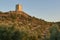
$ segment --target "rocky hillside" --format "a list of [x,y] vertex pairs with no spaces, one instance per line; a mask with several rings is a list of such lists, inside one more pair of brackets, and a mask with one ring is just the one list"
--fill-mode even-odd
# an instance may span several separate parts
[[[59,26],[57,25],[60,25],[60,23],[58,22],[48,22],[41,19],[39,19],[35,17],[31,16],[26,13],[22,11],[17,12],[15,11],[11,11],[9,12],[0,12],[1,16],[0,14],[0,25],[9,26],[13,26],[13,24],[15,28],[21,30],[19,31],[23,31],[27,33],[29,35],[26,37],[30,37],[28,38],[32,37],[32,39],[30,40],[40,40],[38,39],[42,40],[46,39],[44,38],[49,39],[50,35],[50,28],[53,28],[51,27],[56,26],[58,29]],[[35,37],[35,38],[34,39],[34,37]],[[25,39],[26,39],[26,38],[25,37]]]

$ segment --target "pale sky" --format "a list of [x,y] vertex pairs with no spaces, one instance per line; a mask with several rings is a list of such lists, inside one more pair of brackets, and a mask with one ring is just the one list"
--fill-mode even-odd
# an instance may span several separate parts
[[0,11],[6,11],[15,10],[15,5],[17,4],[21,4],[23,7],[23,11],[24,11],[29,14],[29,15],[34,16],[40,19],[43,19],[47,21],[54,21],[52,22],[56,21],[60,21],[60,0],[0,0]]

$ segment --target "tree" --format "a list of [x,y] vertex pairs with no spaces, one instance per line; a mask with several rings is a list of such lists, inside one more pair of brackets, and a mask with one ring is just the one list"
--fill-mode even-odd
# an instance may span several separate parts
[[57,25],[53,25],[50,29],[50,40],[57,40],[57,31],[58,33]]

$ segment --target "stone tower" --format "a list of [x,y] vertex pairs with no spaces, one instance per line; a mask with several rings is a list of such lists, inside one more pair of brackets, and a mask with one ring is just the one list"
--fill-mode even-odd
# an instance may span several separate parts
[[22,5],[17,4],[16,7],[16,11],[22,11]]

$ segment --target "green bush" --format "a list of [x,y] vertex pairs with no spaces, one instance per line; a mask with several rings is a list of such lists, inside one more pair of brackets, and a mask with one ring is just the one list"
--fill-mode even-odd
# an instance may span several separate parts
[[0,40],[22,40],[25,35],[26,34],[22,31],[16,30],[12,25],[12,27],[0,26]]
[[57,40],[58,28],[57,27],[59,26],[53,25],[50,29],[50,40]]

